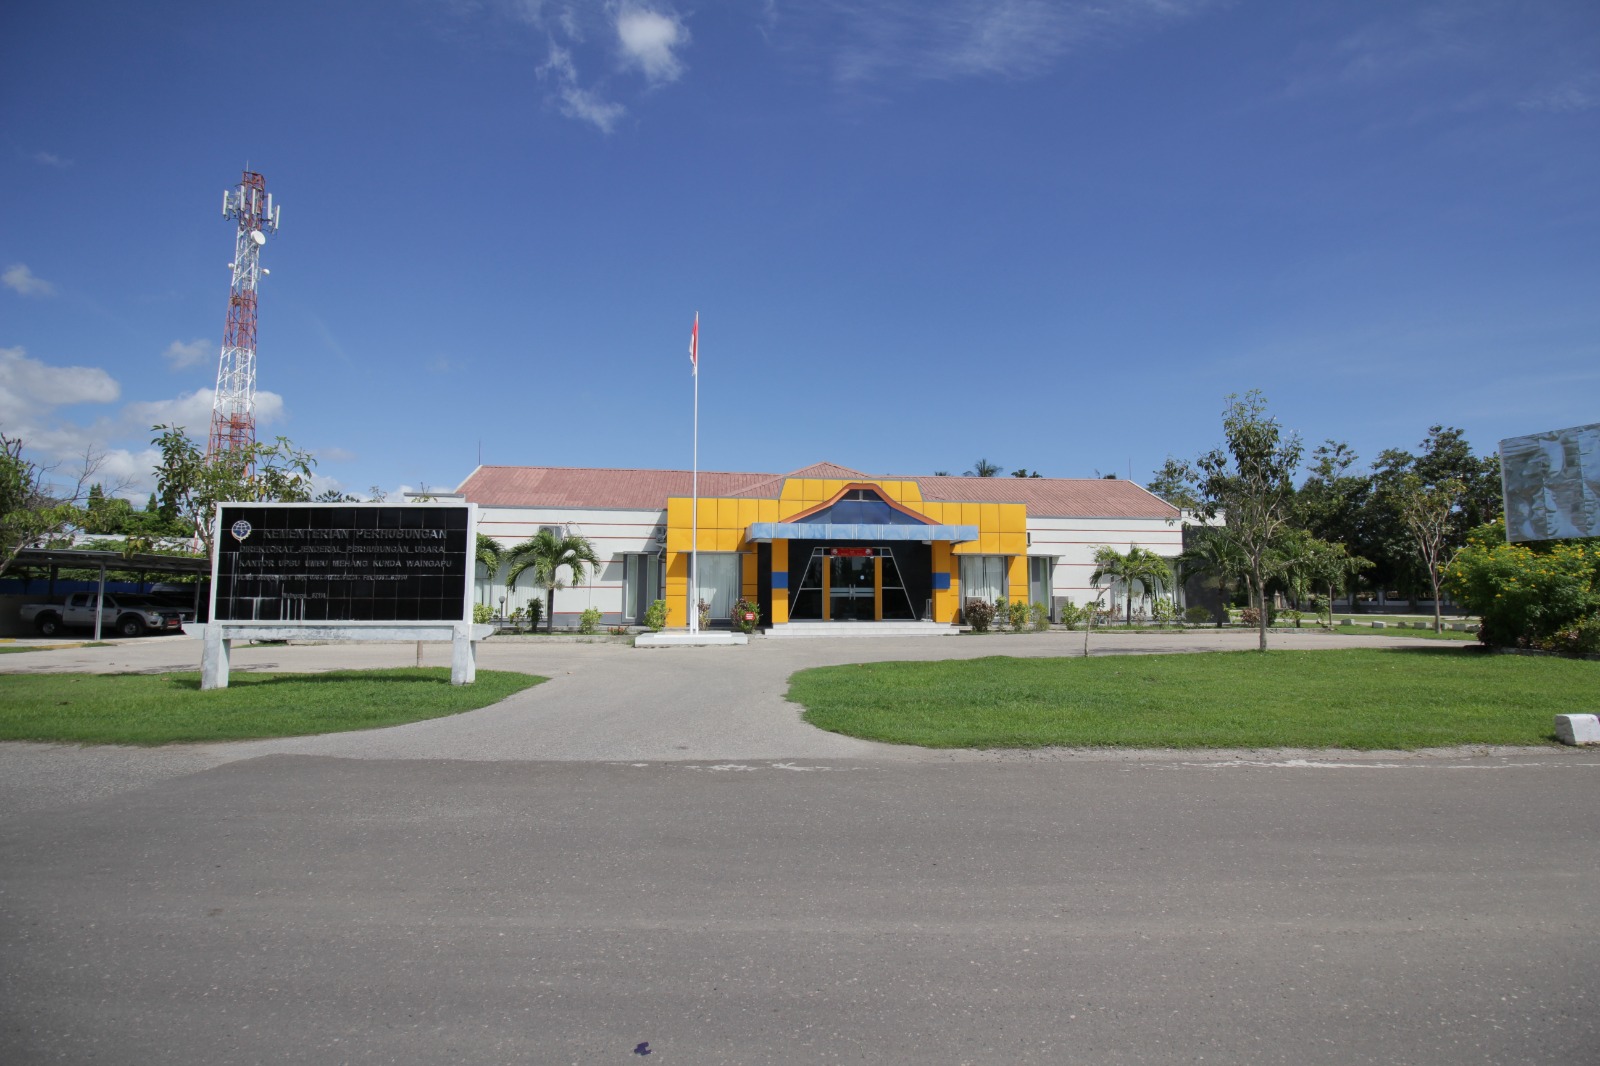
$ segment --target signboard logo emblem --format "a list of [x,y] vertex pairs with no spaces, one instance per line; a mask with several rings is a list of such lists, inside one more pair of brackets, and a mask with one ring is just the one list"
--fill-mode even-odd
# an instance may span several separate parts
[[248,521],[241,519],[232,524],[231,531],[232,536],[238,541],[242,542],[250,535],[253,530],[252,526]]

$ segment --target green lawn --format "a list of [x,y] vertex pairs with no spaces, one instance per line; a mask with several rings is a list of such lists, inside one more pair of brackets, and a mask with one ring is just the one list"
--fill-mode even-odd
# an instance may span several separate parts
[[0,740],[54,741],[71,743],[154,745],[175,742],[221,741],[313,734],[377,728],[450,715],[487,706],[547,679],[513,672],[478,671],[474,685],[451,686],[448,668],[402,668],[305,674],[233,672],[227,689],[201,692],[197,673],[95,675],[89,674],[7,675],[0,679]]
[[1550,658],[1492,655],[1444,646],[1417,648],[1205,653],[1050,659],[992,658],[915,663],[873,663],[802,670],[792,677],[788,697],[806,707],[804,718],[819,728],[867,739],[932,747],[1025,748],[1048,746],[1166,747],[1280,747],[1402,749],[1468,744],[1535,745],[1553,742],[1553,715],[1594,708],[1600,687],[1600,663]]

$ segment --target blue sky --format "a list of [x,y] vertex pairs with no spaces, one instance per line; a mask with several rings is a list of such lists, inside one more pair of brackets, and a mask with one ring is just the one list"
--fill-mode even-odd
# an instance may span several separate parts
[[1169,453],[1187,459],[1219,442],[1224,396],[1256,387],[1308,445],[1338,437],[1370,461],[1382,447],[1415,446],[1434,422],[1460,426],[1480,452],[1504,437],[1600,420],[1600,6],[1590,0],[1325,3],[1180,0],[849,0],[560,3],[555,0],[293,1],[269,5],[164,2],[9,5],[0,17],[0,425],[50,462],[96,447],[139,496],[150,489],[150,425],[177,420],[204,438],[226,308],[233,235],[219,202],[246,166],[264,173],[284,222],[263,253],[258,359],[260,435],[286,435],[317,454],[322,482],[354,492],[454,486],[481,460],[504,464],[688,467],[692,394],[686,347],[693,314],[702,317],[701,467],[779,472],[827,459],[873,473],[963,472],[980,457],[1057,476],[1148,475]]

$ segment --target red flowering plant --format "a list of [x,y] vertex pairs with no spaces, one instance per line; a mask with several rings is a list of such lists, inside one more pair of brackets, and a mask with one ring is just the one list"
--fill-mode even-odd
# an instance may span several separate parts
[[759,606],[755,601],[747,599],[741,599],[733,605],[730,617],[734,627],[739,630],[748,634],[754,631],[761,621],[761,611]]

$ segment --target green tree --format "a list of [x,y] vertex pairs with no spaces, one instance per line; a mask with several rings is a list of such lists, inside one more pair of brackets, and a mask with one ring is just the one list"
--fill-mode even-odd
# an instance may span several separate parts
[[1356,574],[1372,565],[1369,560],[1350,554],[1344,544],[1323,540],[1301,530],[1290,530],[1284,537],[1278,551],[1279,557],[1274,568],[1279,571],[1293,601],[1298,606],[1302,598],[1312,590],[1325,591],[1330,620],[1335,589],[1345,588]]
[[1175,507],[1185,510],[1194,510],[1200,503],[1197,485],[1197,473],[1190,464],[1168,455],[1161,467],[1152,473],[1151,481],[1145,486],[1148,491]]
[[1433,425],[1416,453],[1402,449],[1385,449],[1374,464],[1372,497],[1367,508],[1360,551],[1375,561],[1374,577],[1381,583],[1414,598],[1425,589],[1432,590],[1437,574],[1430,575],[1417,547],[1416,537],[1400,505],[1410,495],[1405,487],[1407,476],[1416,476],[1425,487],[1437,487],[1451,481],[1461,486],[1446,526],[1440,557],[1446,559],[1465,544],[1469,531],[1502,517],[1498,457],[1475,457],[1458,428]]
[[555,591],[567,586],[559,577],[563,567],[571,572],[573,585],[583,582],[591,569],[599,570],[600,562],[592,544],[583,536],[561,533],[543,527],[535,536],[509,549],[504,555],[508,564],[507,587],[514,587],[522,573],[531,572],[534,586],[545,590],[547,631],[553,632]]
[[1200,479],[1200,512],[1207,520],[1224,519],[1218,535],[1231,539],[1243,556],[1254,602],[1259,608],[1259,650],[1267,650],[1267,620],[1265,588],[1271,573],[1272,553],[1291,521],[1294,491],[1293,478],[1303,451],[1298,434],[1285,435],[1276,418],[1266,416],[1266,399],[1255,389],[1242,396],[1229,395],[1223,417],[1225,444],[1199,458]]
[[481,532],[476,535],[475,561],[485,567],[491,600],[493,596],[494,583],[501,567],[503,553],[499,542]]
[[241,450],[225,452],[208,458],[199,444],[180,427],[157,425],[152,443],[161,451],[161,460],[155,471],[162,510],[174,516],[186,535],[199,538],[208,557],[212,553],[215,509],[221,502],[308,502],[311,498],[313,457],[280,435],[273,443],[253,442]]
[[965,472],[965,476],[988,477],[996,477],[1000,472],[1001,468],[998,464],[992,463],[981,457],[974,466],[976,467]]
[[1026,467],[1012,471],[1010,476],[1017,478],[1040,478],[1043,476],[1036,471],[1029,471]]
[[1411,537],[1419,559],[1427,573],[1430,582],[1434,612],[1434,632],[1442,631],[1440,604],[1440,585],[1454,519],[1466,494],[1466,487],[1458,478],[1448,477],[1436,484],[1427,484],[1418,473],[1409,473],[1402,476],[1393,490],[1394,505]]
[[24,455],[25,443],[21,438],[9,437],[0,431],[0,575],[8,569],[22,549],[41,545],[82,524],[84,512],[78,505],[87,498],[102,457],[92,450],[86,451],[73,482],[64,484],[53,482],[51,468],[41,466]]
[[1131,622],[1134,584],[1140,585],[1141,598],[1151,598],[1170,588],[1173,582],[1173,573],[1166,559],[1154,552],[1135,544],[1125,554],[1107,545],[1096,548],[1094,555],[1095,570],[1091,576],[1091,585],[1097,586],[1104,580],[1124,585],[1126,596],[1126,618]]
[[1191,526],[1186,533],[1187,546],[1177,561],[1179,572],[1185,580],[1191,576],[1212,579],[1217,587],[1223,618],[1218,621],[1219,628],[1226,616],[1236,582],[1242,580],[1247,571],[1247,561],[1236,543],[1220,527],[1204,526]]

